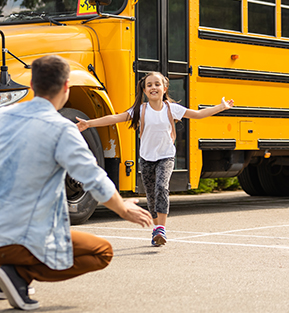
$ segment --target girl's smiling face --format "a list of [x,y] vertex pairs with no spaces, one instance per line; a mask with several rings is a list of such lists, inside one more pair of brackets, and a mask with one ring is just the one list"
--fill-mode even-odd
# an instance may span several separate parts
[[163,78],[161,75],[155,74],[151,74],[153,75],[150,75],[146,78],[145,83],[144,93],[145,93],[149,101],[151,100],[152,101],[160,100],[162,101],[164,93],[165,93],[167,89],[168,88],[164,86]]

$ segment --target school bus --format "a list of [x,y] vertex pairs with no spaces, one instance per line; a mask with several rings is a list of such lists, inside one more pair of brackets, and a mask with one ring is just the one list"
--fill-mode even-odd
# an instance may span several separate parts
[[[289,0],[100,0],[4,0],[1,5],[0,32],[2,39],[2,57],[0,94],[2,107],[30,99],[34,96],[29,86],[31,76],[30,65],[34,59],[49,54],[56,54],[65,58],[71,66],[70,87],[70,98],[60,113],[76,123],[75,117],[94,118],[123,112],[133,104],[138,80],[147,72],[159,71],[170,78],[170,95],[183,106],[196,110],[220,103],[221,98],[234,99],[236,105],[231,109],[202,120],[184,120],[176,124],[177,133],[175,166],[170,185],[170,191],[180,191],[198,187],[200,178],[232,177],[237,176],[243,189],[250,195],[289,196],[289,111],[288,94],[289,72]],[[104,168],[119,190],[140,193],[144,192],[140,177],[138,162],[139,134],[124,124],[86,130],[83,135],[99,164]],[[83,191],[81,183],[66,175],[66,190],[72,224],[84,223],[95,210],[97,203],[89,194]]]

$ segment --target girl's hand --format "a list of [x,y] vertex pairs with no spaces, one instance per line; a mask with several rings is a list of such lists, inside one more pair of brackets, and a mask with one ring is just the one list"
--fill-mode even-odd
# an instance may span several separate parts
[[77,117],[75,118],[79,121],[76,125],[78,128],[80,132],[81,132],[87,129],[88,127],[89,129],[88,121],[85,120]]
[[225,97],[223,97],[221,102],[224,107],[224,111],[225,110],[229,109],[234,106],[234,101],[232,99],[228,101],[225,101]]

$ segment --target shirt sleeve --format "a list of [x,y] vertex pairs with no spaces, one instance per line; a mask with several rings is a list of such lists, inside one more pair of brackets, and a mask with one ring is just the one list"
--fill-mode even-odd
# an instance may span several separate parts
[[[131,117],[132,119],[134,114],[133,107],[132,107],[130,108],[125,112],[129,113],[129,114]],[[140,109],[140,116],[141,116],[143,105],[144,104],[141,104]]]
[[132,107],[128,109],[127,112],[127,114],[128,112],[131,117],[132,119],[133,117],[133,111]]
[[179,120],[181,120],[185,113],[187,109],[187,108],[179,104],[175,103],[170,103],[170,106],[173,118]]
[[73,123],[65,127],[62,132],[55,151],[55,160],[65,169],[66,169],[70,176],[83,184],[83,189],[90,192],[95,199],[100,202],[105,202],[109,200],[115,192],[115,187],[112,181],[108,177],[106,172],[101,167],[97,165],[97,162],[84,139],[75,125]]

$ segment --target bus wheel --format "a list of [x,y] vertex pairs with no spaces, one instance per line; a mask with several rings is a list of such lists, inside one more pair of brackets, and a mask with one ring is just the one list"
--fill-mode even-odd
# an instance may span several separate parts
[[284,165],[275,163],[276,159],[274,157],[269,159],[264,159],[258,168],[258,174],[262,187],[266,191],[267,195],[274,196],[289,196],[289,167]]
[[[71,177],[67,174],[65,181],[66,185],[66,189],[67,199],[69,210],[70,220],[73,225],[81,224],[88,220],[94,212],[98,203],[91,195],[89,192],[85,192],[82,187],[81,183]],[[82,132],[82,134],[88,145],[90,149],[96,158],[99,165],[104,169],[104,157],[103,150],[100,138],[96,129],[94,128],[90,128]],[[89,119],[89,117],[82,112],[74,109],[64,108],[58,112],[62,115],[75,123],[79,121],[76,120],[76,116],[85,119]]]
[[260,182],[257,168],[259,167],[249,164],[242,172],[238,177],[239,182],[243,190],[248,194],[252,196],[262,196],[266,195],[266,193],[263,188]]

